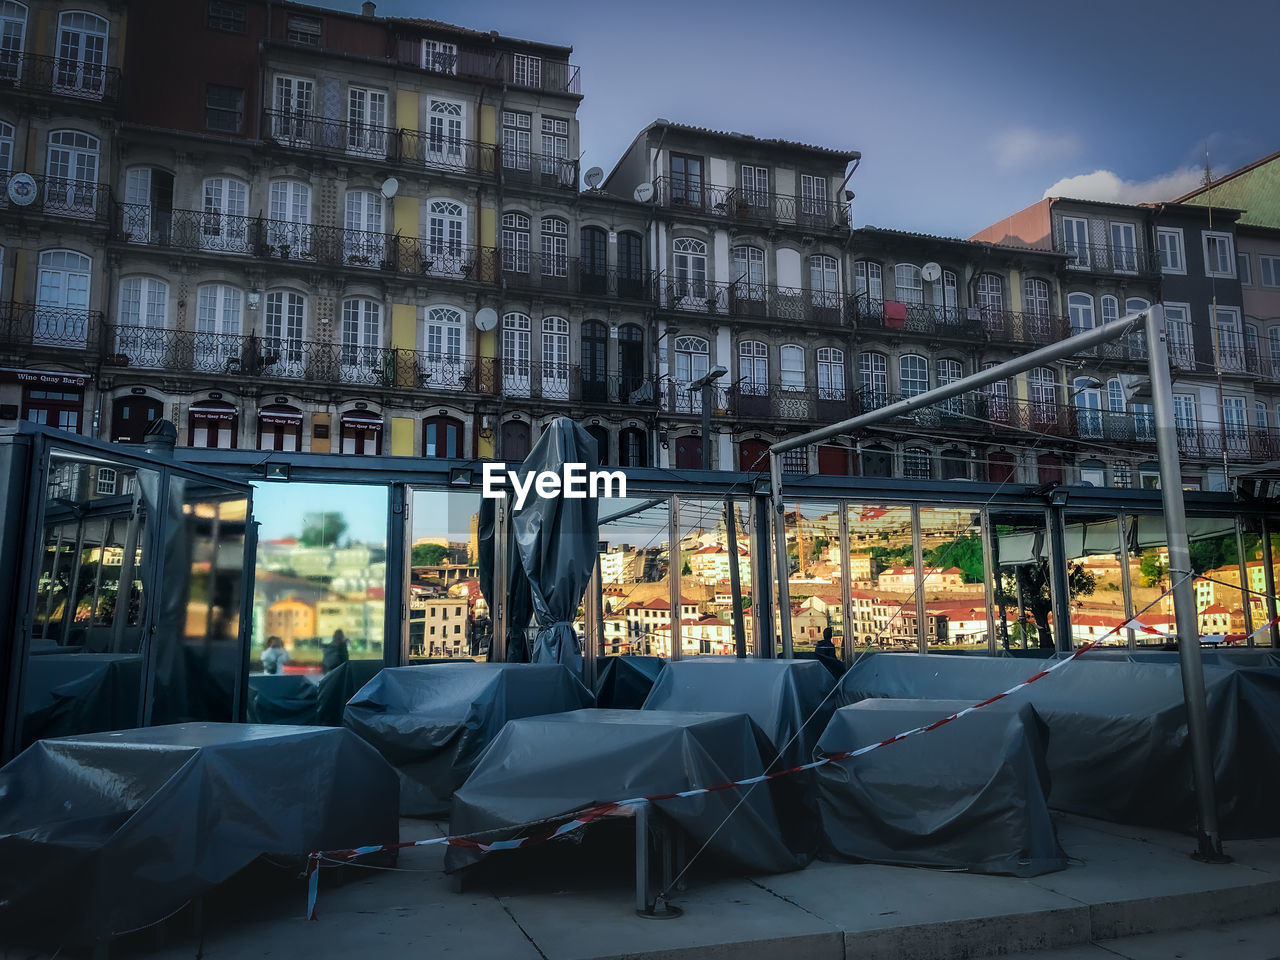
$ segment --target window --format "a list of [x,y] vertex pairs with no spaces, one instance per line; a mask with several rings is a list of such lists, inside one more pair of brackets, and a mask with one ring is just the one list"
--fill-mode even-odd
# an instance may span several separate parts
[[383,428],[383,421],[379,415],[365,411],[358,410],[343,414],[340,422],[341,428],[341,453],[353,455],[379,455],[381,451],[381,443]]
[[986,312],[997,312],[1003,310],[1003,285],[1002,278],[995,274],[985,273],[978,276],[975,291],[975,305]]
[[291,255],[305,257],[312,255],[310,250],[311,232],[305,229],[310,224],[311,210],[311,187],[305,182],[289,180],[277,180],[271,182],[269,189],[268,221],[266,239],[273,255],[287,257]]
[[74,216],[94,216],[98,206],[97,182],[99,165],[99,139],[77,130],[55,130],[49,134],[46,164],[45,212]]
[[205,400],[189,407],[188,438],[189,446],[205,448],[233,449],[237,446],[238,420],[238,413],[235,407],[229,403],[211,400]]
[[13,0],[0,0],[0,78],[11,79],[18,77],[21,69],[25,38],[26,17],[27,11],[25,6]]
[[619,433],[619,444],[620,466],[627,466],[642,467],[647,465],[647,449],[646,436],[643,430],[636,428],[626,428]]
[[433,416],[425,419],[423,425],[423,456],[429,458],[461,458],[463,454],[463,422],[447,416]]
[[929,379],[928,362],[924,357],[916,355],[905,355],[900,358],[899,365],[899,381],[900,391],[904,398],[912,397],[926,392],[929,388]]
[[1036,367],[1027,374],[1033,424],[1039,425],[1056,424],[1058,420],[1057,405],[1057,384],[1055,370],[1047,367]]
[[47,250],[40,253],[37,277],[37,302],[33,334],[35,343],[43,345],[74,346],[86,346],[88,334],[88,314],[92,262],[89,257],[72,250]]
[[859,355],[859,378],[864,404],[870,409],[878,408],[887,404],[887,358],[882,354],[871,352],[864,352]]
[[504,168],[512,170],[529,171],[531,164],[531,114],[512,111],[503,111],[502,154]]
[[98,16],[86,12],[70,11],[60,14],[54,81],[56,89],[60,92],[95,98],[101,97],[104,87],[106,46],[109,22]]
[[228,177],[213,177],[205,180],[203,186],[203,216],[201,220],[201,249],[225,252],[246,253],[249,247],[247,208],[248,185],[242,181]]
[[1166,303],[1165,310],[1166,328],[1168,332],[1168,350],[1172,363],[1179,369],[1194,370],[1196,364],[1193,340],[1192,326],[1189,320],[1189,305]]
[[534,87],[541,87],[541,73],[542,61],[540,57],[522,54],[514,54],[512,60],[512,82],[518,85]]
[[460,311],[451,307],[432,307],[426,309],[423,324],[423,343],[425,355],[420,373],[423,386],[458,388],[466,381],[462,358],[464,330],[464,317]]
[[1086,460],[1080,463],[1080,481],[1082,485],[1101,487],[1106,486],[1105,475],[1106,477],[1105,466],[1100,460]]
[[1250,254],[1242,252],[1237,254],[1237,273],[1242,285],[1252,285],[1252,279]]
[[568,229],[567,221],[556,217],[544,217],[541,222],[541,234],[542,274],[545,277],[565,278],[568,274],[568,261],[567,257]]
[[206,88],[206,129],[227,132],[241,132],[243,123],[244,90],[240,88],[209,84]]
[[1094,308],[1092,295],[1084,293],[1073,293],[1068,296],[1068,303],[1071,331],[1073,336],[1094,328]]
[[159,366],[165,355],[164,335],[158,331],[165,329],[168,298],[168,285],[155,277],[124,277],[120,283],[118,325],[116,329],[116,352],[128,357],[132,366]]
[[734,297],[739,300],[762,302],[765,298],[765,258],[763,249],[752,246],[735,246],[732,251],[733,263]]
[[449,74],[457,74],[457,44],[434,40],[424,39],[422,50],[422,65],[423,69]]
[[883,301],[882,268],[879,263],[871,261],[858,261],[854,263],[855,275],[855,291],[858,296],[873,301]]
[[541,121],[541,170],[544,176],[556,177],[556,182],[566,186],[572,185],[572,167],[568,163],[568,121],[544,116]]
[[[983,389],[983,399],[986,409],[986,417],[994,424],[1008,424],[1010,420],[1009,391],[1009,384],[1007,380],[1000,380],[987,385]],[[983,371],[996,366],[995,362],[988,362],[983,364]]]
[[1266,403],[1259,401],[1255,401],[1255,427],[1261,431],[1266,431],[1268,424],[1268,409]]
[[902,263],[895,266],[895,284],[896,296],[899,301],[910,304],[923,304],[923,285],[919,268],[912,264]]
[[846,395],[844,357],[843,351],[837,348],[818,348],[817,356],[818,398],[822,400],[844,400]]
[[383,199],[380,192],[365,190],[347,190],[345,198],[345,210],[344,251],[348,262],[368,266],[378,266],[384,257],[386,239],[383,235]]
[[313,139],[314,85],[311,79],[282,75],[276,75],[274,87],[274,113],[272,117],[272,136],[279,141],[309,144]]
[[349,86],[348,91],[347,130],[347,151],[365,156],[382,158],[386,156],[387,148],[386,124],[387,120],[387,95],[384,91],[354,86]]
[[276,450],[286,452],[294,452],[301,449],[303,414],[295,407],[283,404],[260,407],[258,418],[258,450]]
[[268,292],[265,298],[264,329],[264,349],[268,356],[275,355],[274,373],[297,377],[304,375],[303,356],[303,344],[306,310],[306,299],[300,292],[276,290]]
[[1162,272],[1168,274],[1185,274],[1185,257],[1183,243],[1183,233],[1181,229],[1173,228],[1157,228],[1157,238]]
[[1131,410],[1134,422],[1135,435],[1138,440],[1146,442],[1154,442],[1155,438],[1153,410],[1152,404],[1146,403],[1132,403]]
[[1125,461],[1118,461],[1113,464],[1112,472],[1113,476],[1113,486],[1121,488],[1129,488],[1132,484],[1132,472],[1131,465]]
[[1081,218],[1064,217],[1061,222],[1062,236],[1062,251],[1072,256],[1067,265],[1070,267],[1087,269],[1091,263],[1088,224],[1088,220]]
[[508,313],[503,317],[502,334],[502,354],[503,388],[505,394],[516,396],[530,396],[531,322],[529,316],[519,313]]
[[825,218],[827,214],[827,181],[824,177],[801,174],[801,213],[810,218]]
[[242,353],[240,339],[243,308],[243,292],[237,288],[221,284],[206,284],[198,288],[197,295],[195,348],[197,369],[213,372],[224,372],[239,368]]
[[[962,364],[958,361],[944,358],[937,361],[937,386],[941,387],[945,385],[959,381],[963,376]],[[964,412],[964,399],[961,395],[944,400],[940,407],[947,413],[961,416]]]
[[814,306],[820,309],[838,310],[840,306],[840,290],[837,260],[832,256],[818,255],[809,257],[809,270],[811,299]]
[[920,448],[909,448],[903,451],[903,474],[905,478],[916,479],[932,479],[932,463],[930,451]]
[[1205,263],[1205,276],[1210,277],[1235,277],[1234,268],[1235,261],[1232,237],[1229,233],[1202,231],[1202,238]]
[[1108,408],[1111,413],[1123,413],[1125,409],[1125,393],[1122,382],[1119,378],[1110,378],[1107,383]]
[[702,157],[674,153],[670,153],[670,177],[671,201],[673,205],[685,205],[701,207],[703,202]]
[[783,453],[781,466],[784,473],[800,475],[808,475],[809,469],[808,446],[791,449]]
[[780,349],[780,359],[781,387],[783,391],[797,392],[805,390],[805,355],[804,350],[801,346],[792,344],[783,344]]
[[1112,266],[1115,272],[1124,273],[1136,273],[1138,268],[1137,255],[1136,228],[1134,224],[1122,222],[1110,222],[1110,231]]
[[1101,438],[1103,433],[1102,396],[1093,377],[1076,377],[1072,385],[1072,392],[1076,413],[1078,435],[1083,438]]
[[1260,281],[1263,286],[1270,287],[1280,287],[1280,257],[1262,255],[1258,256],[1259,265]]
[[1197,430],[1196,399],[1193,394],[1174,394],[1173,401],[1175,420],[1175,427],[1181,442],[1193,441]]
[[502,220],[502,248],[503,270],[509,272],[528,273],[530,256],[530,218],[520,213],[510,212],[504,214]]
[[553,316],[544,318],[542,322],[542,396],[557,399],[569,399],[569,325],[566,319]]
[[689,306],[698,307],[697,301],[705,301],[708,295],[706,283],[707,270],[706,253],[706,244],[702,241],[690,238],[678,238],[673,241],[674,291],[675,299],[679,301],[692,301]]
[[[0,120],[0,173],[9,172],[12,168],[12,164],[14,141],[14,127]],[[0,60],[0,76],[3,76],[2,67],[4,61]],[[0,57],[3,57],[3,49],[0,47]]]
[[431,98],[428,108],[428,134],[425,161],[430,164],[451,167],[466,167],[466,158],[463,141],[464,129],[464,109],[462,103]]
[[1270,378],[1274,380],[1280,380],[1280,327],[1273,327],[1268,330],[1269,356],[1270,363],[1269,372]]
[[583,226],[580,230],[580,260],[579,269],[583,293],[606,293],[608,288],[607,234],[604,229],[593,226]]
[[709,369],[709,343],[705,338],[689,336],[680,336],[675,339],[675,409],[679,412],[690,412],[701,413],[701,391],[691,393],[686,389],[688,384],[706,375]]
[[1217,339],[1217,351],[1220,364],[1223,369],[1242,373],[1245,369],[1245,348],[1240,319],[1239,308],[1229,307],[1217,307],[1214,328]]
[[769,206],[769,168],[743,164],[740,168],[741,201],[751,206],[764,207]]
[[228,2],[224,0],[212,0],[208,5],[208,28],[229,32],[238,33],[245,33],[245,8],[243,4]]
[[427,206],[428,214],[426,228],[428,255],[437,260],[436,266],[447,270],[448,262],[453,262],[460,269],[465,237],[466,211],[461,204],[451,200],[433,200]]
[[739,392],[746,395],[768,395],[768,350],[766,344],[760,341],[748,340],[739,343]]
[[373,300],[361,298],[353,298],[342,302],[341,361],[344,375],[355,380],[364,374],[380,372],[382,338],[381,333],[382,304]]
[[942,322],[949,322],[955,318],[958,303],[956,274],[950,270],[944,270],[940,279],[932,282],[931,287],[931,294],[936,313]]
[[318,18],[296,15],[291,15],[287,18],[286,29],[286,39],[291,42],[314,47],[319,47],[321,42],[321,22]]
[[23,392],[21,418],[32,423],[47,425],[78,433],[83,407],[83,389],[79,387],[62,386],[57,388],[25,386]]

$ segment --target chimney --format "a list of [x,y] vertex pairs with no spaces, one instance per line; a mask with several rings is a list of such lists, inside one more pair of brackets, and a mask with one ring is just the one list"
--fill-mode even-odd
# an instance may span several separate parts
[[369,18],[373,18],[375,16],[376,4],[371,0],[365,0],[362,5],[362,16]]

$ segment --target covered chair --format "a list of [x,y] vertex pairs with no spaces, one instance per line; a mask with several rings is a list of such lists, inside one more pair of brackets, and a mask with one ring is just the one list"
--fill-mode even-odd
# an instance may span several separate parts
[[597,704],[603,708],[640,709],[651,690],[665,662],[660,656],[609,656],[600,661],[601,667],[595,690]]

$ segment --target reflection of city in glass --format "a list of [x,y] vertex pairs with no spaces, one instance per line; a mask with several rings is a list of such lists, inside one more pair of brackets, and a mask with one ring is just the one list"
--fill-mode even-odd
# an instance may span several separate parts
[[490,636],[489,606],[479,588],[479,495],[468,491],[412,490],[409,598],[408,603],[408,638],[410,662],[443,658],[484,658]]
[[350,658],[383,658],[388,490],[380,486],[267,482],[255,484],[254,513],[259,523],[251,664],[260,670],[263,648],[268,637],[279,637],[288,659],[277,668],[283,672],[318,673]]

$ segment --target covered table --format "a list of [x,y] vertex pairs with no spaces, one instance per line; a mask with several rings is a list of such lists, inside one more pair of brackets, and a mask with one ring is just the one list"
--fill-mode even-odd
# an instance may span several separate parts
[[134,727],[141,721],[139,714],[143,655],[130,653],[77,653],[60,656],[32,656],[27,662],[24,683],[25,712],[23,738],[26,744],[45,738]]
[[810,761],[815,746],[838,703],[831,693],[835,682],[826,668],[817,660],[741,659],[730,657],[704,657],[668,663],[656,681],[643,709],[746,712],[761,728],[781,754],[780,765],[789,767]]
[[394,773],[372,748],[344,729],[205,723],[189,723],[39,741],[0,771],[0,931],[57,945],[86,943],[158,921],[263,855],[303,858],[311,851],[398,840],[398,792]]
[[[677,792],[760,775],[768,761],[771,745],[746,714],[589,709],[511,721],[491,744],[455,797],[449,832],[457,836],[496,830],[506,839],[521,824],[563,816],[601,803]],[[654,806],[686,836],[690,852],[708,844],[705,852],[723,865],[745,872],[778,872],[797,869],[808,862],[786,831],[803,815],[797,803],[787,800],[780,780],[758,784],[754,789],[736,788],[690,797],[655,801]],[[479,861],[485,855],[468,847],[448,846],[445,869],[453,872]]]
[[[1013,695],[1032,704],[1051,732],[1047,755],[1052,782],[1050,807],[1117,822],[1186,830],[1196,823],[1190,756],[1180,669],[1177,663],[1090,661],[1088,653]],[[1280,784],[1280,669],[1223,667],[1205,663],[1204,672],[1221,829],[1225,838],[1277,835],[1273,799]],[[974,704],[1025,680],[1045,665],[1016,659],[925,655],[877,655],[857,663],[841,681],[838,694],[843,705],[869,698],[920,699],[962,699]]]
[[332,726],[343,726],[345,707],[352,697],[376,676],[385,667],[382,658],[347,660],[322,675],[319,681],[317,692],[317,723]]
[[401,786],[401,813],[410,816],[440,817],[447,814],[452,793],[466,778],[481,753],[510,719],[563,712],[595,704],[589,690],[561,664],[458,663],[384,669],[352,699],[345,710],[345,725],[371,744],[398,770]]
[[246,716],[249,723],[312,725],[317,724],[318,704],[318,687],[316,681],[306,674],[249,675]]
[[[1056,838],[1047,803],[1049,779],[1045,753],[1049,731],[1029,704],[1000,702],[967,715],[923,735],[913,736],[857,757],[831,762],[816,771],[823,858],[861,860],[891,864],[965,869],[973,872],[1034,876],[1066,867],[1066,857]],[[823,754],[851,751],[933,722],[972,705],[964,701],[868,699],[837,711],[818,743]]]
[[600,662],[602,666],[595,687],[595,694],[598,706],[606,708],[641,709],[665,663],[662,657],[625,655],[603,658]]

